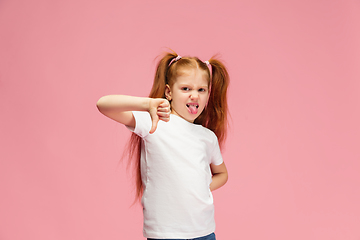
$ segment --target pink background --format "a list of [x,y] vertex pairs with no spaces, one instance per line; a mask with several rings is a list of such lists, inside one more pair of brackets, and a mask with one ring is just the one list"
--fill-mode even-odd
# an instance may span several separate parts
[[227,64],[231,77],[229,101],[232,118],[231,129],[224,153],[230,176],[228,184],[214,193],[218,239],[287,240],[360,240],[360,234],[360,20],[360,2],[356,0],[340,0],[270,1],[266,0],[216,1],[202,0],[164,1],[111,1],[66,0],[60,1],[32,0],[1,0],[0,5],[0,195],[0,240],[34,239],[40,240],[87,239],[142,239],[142,216],[140,206],[130,207],[133,199],[131,180],[123,165],[118,165],[129,132],[124,127],[102,116],[95,107],[96,102],[102,95],[118,93],[145,96],[149,93],[155,68],[155,57],[168,47],[183,55],[195,55],[204,60],[219,52]]

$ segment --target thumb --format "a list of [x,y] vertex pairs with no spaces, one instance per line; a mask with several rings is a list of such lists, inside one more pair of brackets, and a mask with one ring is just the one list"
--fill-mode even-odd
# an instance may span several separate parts
[[150,115],[152,120],[152,126],[149,132],[150,134],[154,133],[157,127],[158,121],[159,121],[159,117],[158,117],[156,109],[154,110],[156,111],[150,111]]

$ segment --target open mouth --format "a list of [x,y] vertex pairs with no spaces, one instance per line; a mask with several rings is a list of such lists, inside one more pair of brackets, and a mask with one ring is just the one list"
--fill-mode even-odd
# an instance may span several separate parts
[[189,112],[192,114],[197,114],[199,106],[199,104],[197,103],[190,103],[186,104],[187,107]]

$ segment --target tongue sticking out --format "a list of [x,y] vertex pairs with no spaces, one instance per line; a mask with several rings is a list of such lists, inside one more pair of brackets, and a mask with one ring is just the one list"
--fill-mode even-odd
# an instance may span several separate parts
[[195,105],[188,105],[188,109],[191,114],[197,114],[198,110],[197,106]]

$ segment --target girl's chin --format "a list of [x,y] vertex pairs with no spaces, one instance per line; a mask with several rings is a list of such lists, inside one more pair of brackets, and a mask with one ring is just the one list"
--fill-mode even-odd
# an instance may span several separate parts
[[198,118],[200,114],[199,113],[197,114],[192,114],[186,118],[183,118],[186,120],[193,123],[194,122],[196,118]]
[[189,122],[193,123],[197,117],[202,113],[199,111],[195,114],[194,114],[189,111],[184,111],[184,114],[180,114],[174,110],[172,110],[172,114],[176,115],[180,117]]
[[179,116],[185,120],[189,122],[193,123],[197,117],[196,115],[195,117],[192,113],[191,116],[188,112],[187,114],[183,115],[184,116],[178,115]]

